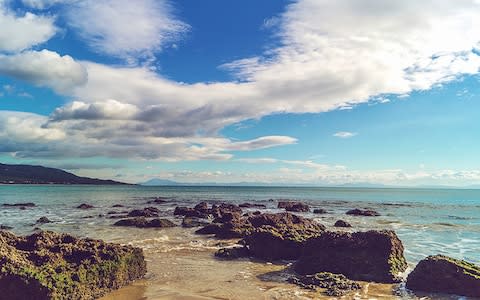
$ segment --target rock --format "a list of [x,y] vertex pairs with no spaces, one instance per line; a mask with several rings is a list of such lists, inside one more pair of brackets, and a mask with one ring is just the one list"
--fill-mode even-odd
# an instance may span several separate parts
[[21,203],[7,204],[9,203],[2,204],[2,206],[7,207],[35,207],[36,205],[36,204],[28,202],[29,203]]
[[216,257],[228,260],[232,260],[245,257],[248,257],[249,255],[248,249],[244,247],[235,247],[233,248],[224,248],[220,249],[215,253],[215,257]]
[[146,264],[143,254],[142,249],[90,239],[78,239],[70,235],[42,231],[25,237],[19,237],[7,232],[0,232],[0,254],[2,267],[0,269],[0,299],[18,300],[33,299],[39,300],[64,299],[86,300],[99,298],[111,291],[129,284],[133,281],[143,277],[146,272]]
[[373,210],[368,210],[355,209],[347,211],[346,215],[364,216],[379,216],[381,215],[377,212]]
[[111,207],[116,208],[121,208],[125,206],[120,204],[116,204]]
[[53,222],[46,217],[42,217],[38,219],[35,224],[42,224],[51,223]]
[[175,227],[176,225],[172,222],[170,220],[164,219],[156,219],[148,220],[144,217],[134,217],[136,218],[124,219],[120,220],[113,224],[115,226],[137,227],[140,228],[156,228]]
[[324,209],[314,209],[313,213],[316,214],[325,214],[328,212]]
[[406,270],[407,264],[403,254],[404,249],[401,241],[393,231],[386,230],[382,231],[375,231],[348,233],[346,232],[326,232],[317,237],[309,239],[305,244],[302,255],[294,267],[295,271],[301,274],[307,274],[311,275],[320,272],[329,272],[344,275],[350,279],[355,280],[370,281],[384,283],[393,283],[399,281],[398,274]]
[[308,239],[319,236],[325,230],[325,226],[317,223],[312,220],[308,219],[288,213],[281,213],[277,214],[265,214],[249,218],[249,222],[255,229],[248,233],[244,239],[246,245],[252,256],[267,260],[294,259],[298,259],[302,253],[304,245]]
[[193,208],[183,207],[179,206],[175,208],[174,215],[179,215],[187,217],[191,217],[202,218],[206,219],[209,218],[221,218],[223,214],[230,213],[237,213],[241,214],[242,212],[241,208],[233,204],[223,203],[219,205],[214,205],[209,210],[207,202],[202,202],[198,204]]
[[202,202],[198,204],[194,207],[194,210],[206,213],[208,212],[208,203],[204,202]]
[[152,200],[147,201],[147,204],[162,204],[168,202],[168,201],[166,200],[170,198],[158,197],[154,197],[156,198],[152,198]]
[[308,205],[301,202],[284,201],[280,201],[278,204],[278,208],[283,208],[287,211],[298,212],[307,212],[309,211],[309,207]]
[[0,230],[9,230],[13,229],[13,227],[5,225],[0,225]]
[[326,289],[324,293],[328,296],[336,296],[334,297],[344,296],[352,292],[361,288],[359,284],[355,282],[350,280],[343,275],[339,274],[335,274],[327,272],[322,272],[311,275],[290,277],[289,282],[296,284],[304,288],[315,290],[318,288]]
[[130,212],[129,212],[127,216],[130,217],[158,217],[158,213],[159,211],[157,208],[153,207],[148,207],[141,210],[133,210]]
[[214,224],[209,224],[202,228],[194,232],[197,234],[206,235],[211,234],[215,234],[219,233],[222,229],[222,224],[212,223]]
[[341,220],[337,220],[334,225],[336,227],[343,227],[348,228],[353,226],[349,223],[345,221]]
[[204,218],[208,218],[210,216],[206,213],[203,213],[192,208],[185,207],[181,207],[177,206],[174,211],[174,215],[178,215],[188,217]]
[[442,293],[453,294],[472,297],[480,297],[480,267],[462,260],[458,260],[442,255],[430,256],[419,262],[412,273],[408,277],[406,287],[414,291]]
[[90,209],[94,207],[95,206],[91,206],[93,205],[82,203],[84,204],[82,204],[76,207],[79,209]]
[[251,204],[253,203],[244,203],[239,205],[240,208],[262,208],[262,209],[266,208],[266,205],[262,204],[256,204],[258,203]]
[[198,218],[192,217],[184,217],[183,221],[182,222],[182,227],[189,228],[204,226],[211,224],[209,222]]

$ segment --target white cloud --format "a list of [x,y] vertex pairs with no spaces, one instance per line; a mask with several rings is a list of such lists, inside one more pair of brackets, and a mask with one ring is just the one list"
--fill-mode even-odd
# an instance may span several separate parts
[[42,43],[48,40],[56,34],[57,30],[54,24],[54,18],[50,16],[39,16],[28,12],[23,15],[19,16],[8,10],[5,5],[0,2],[0,52],[14,52],[23,50]]
[[57,4],[62,4],[66,3],[67,5],[79,0],[22,0],[22,2],[25,6],[37,9],[44,9],[48,8]]
[[76,86],[85,84],[87,80],[87,73],[84,67],[80,64],[74,61],[73,58],[67,55],[61,57],[58,53],[46,50],[40,51],[28,51],[13,55],[0,55],[0,73],[18,79],[31,82],[36,85],[50,87],[60,92],[67,92]]
[[168,43],[176,40],[180,35],[188,30],[189,26],[173,17],[170,3],[166,0],[138,0],[134,1],[124,0],[107,0],[103,1],[87,0],[82,0],[66,7],[69,25],[75,28],[80,36],[86,40],[95,51],[127,59],[134,63],[140,58],[148,59],[152,58],[152,53],[160,50]]
[[357,135],[357,133],[350,132],[344,131],[340,131],[342,132],[337,132],[334,134],[332,135],[335,137],[344,138],[344,139],[353,137]]

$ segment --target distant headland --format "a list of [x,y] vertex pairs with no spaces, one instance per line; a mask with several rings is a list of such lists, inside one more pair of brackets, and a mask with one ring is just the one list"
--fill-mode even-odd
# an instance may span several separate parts
[[97,185],[123,185],[128,183],[117,182],[119,181],[97,179],[95,178],[81,177],[59,169],[40,166],[28,165],[21,165],[1,164],[0,162],[0,184],[74,184]]

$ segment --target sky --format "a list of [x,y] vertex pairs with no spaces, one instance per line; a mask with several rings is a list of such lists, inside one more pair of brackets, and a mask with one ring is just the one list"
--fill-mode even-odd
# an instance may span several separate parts
[[37,164],[65,169],[79,175],[136,183],[158,178],[190,183],[259,183],[320,185],[375,184],[406,186],[445,185],[461,186],[480,185],[480,6],[479,0],[336,0],[250,0],[236,1],[214,0],[193,1],[189,0],[0,0],[0,163]]

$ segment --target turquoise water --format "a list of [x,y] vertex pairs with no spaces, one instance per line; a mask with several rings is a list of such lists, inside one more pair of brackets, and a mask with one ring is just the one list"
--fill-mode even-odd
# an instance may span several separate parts
[[[45,229],[68,232],[83,236],[103,238],[119,234],[120,230],[112,226],[114,220],[101,216],[112,210],[112,204],[122,204],[128,207],[123,210],[146,206],[147,197],[171,197],[172,201],[160,206],[163,215],[173,219],[172,212],[176,204],[191,205],[203,200],[214,202],[219,201],[239,203],[246,202],[261,202],[267,205],[269,211],[276,211],[276,200],[288,199],[305,201],[313,207],[326,209],[329,213],[325,215],[304,214],[316,218],[320,223],[330,226],[339,218],[351,222],[355,230],[382,229],[394,229],[405,245],[407,259],[411,265],[428,255],[441,253],[480,264],[480,194],[480,190],[433,189],[387,189],[353,188],[253,187],[153,187],[131,186],[68,186],[52,185],[44,186],[22,185],[0,185],[0,204],[7,203],[32,202],[38,206],[25,209],[0,207],[0,224],[14,227],[13,231],[23,234],[32,232],[34,223],[40,216],[46,216],[56,223],[44,225]],[[344,213],[351,208],[369,208],[380,212],[382,216],[374,218],[348,216]],[[82,203],[89,203],[96,207],[91,210],[81,210],[74,208]]]

